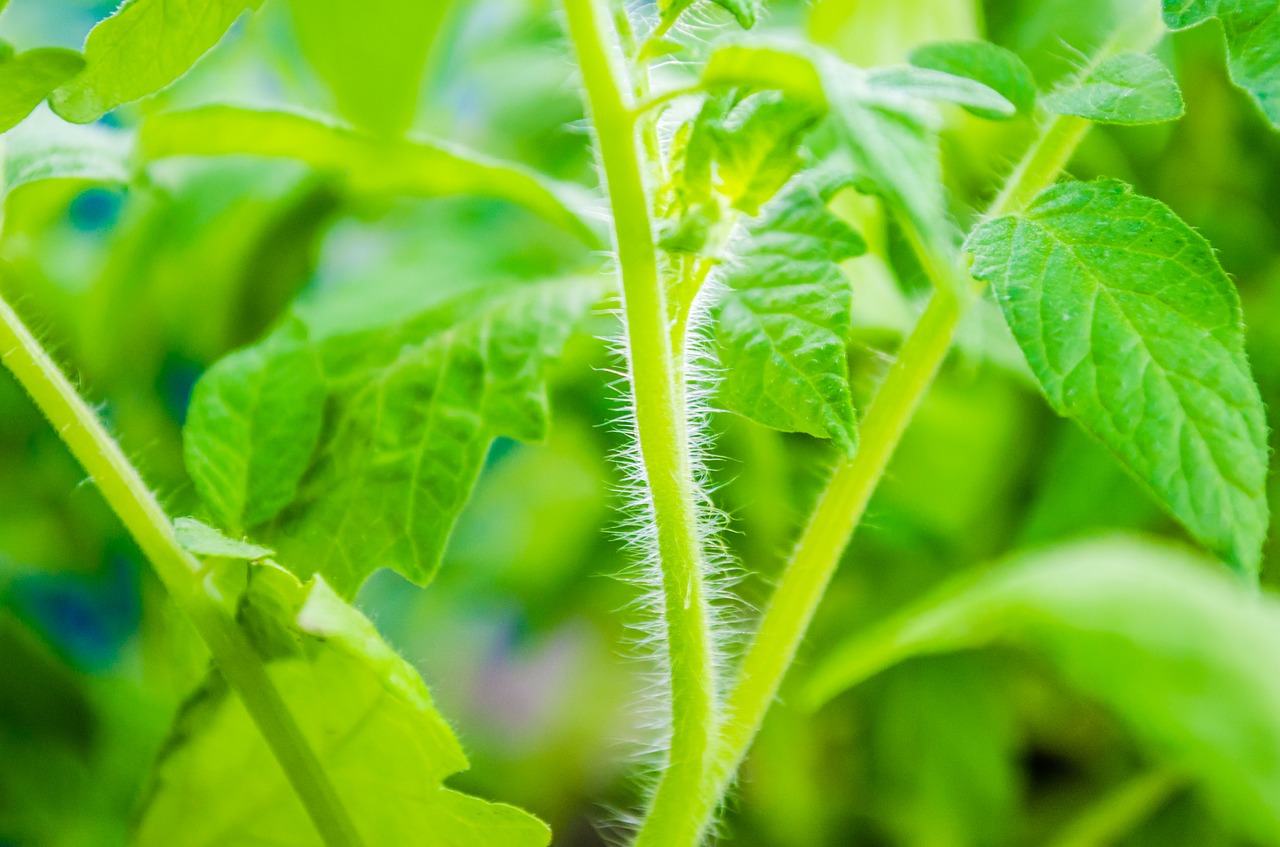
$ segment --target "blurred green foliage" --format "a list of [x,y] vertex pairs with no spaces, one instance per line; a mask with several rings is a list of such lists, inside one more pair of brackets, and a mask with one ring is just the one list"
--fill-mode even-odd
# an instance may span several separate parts
[[[138,174],[33,183],[8,196],[0,242],[0,284],[101,409],[174,515],[200,510],[183,463],[181,429],[195,380],[216,361],[275,327],[291,305],[313,325],[358,325],[365,315],[409,314],[473,287],[594,271],[597,257],[572,235],[525,210],[495,199],[417,199],[354,189],[341,173],[281,159],[232,156],[157,160]],[[616,523],[621,479],[607,458],[622,447],[607,318],[599,315],[551,372],[551,435],[539,446],[497,441],[429,589],[384,570],[364,587],[359,606],[425,678],[473,762],[450,786],[522,806],[550,823],[558,846],[606,844],[611,810],[633,808],[641,794],[628,765],[644,734],[644,665],[628,659],[639,616]],[[8,375],[0,374],[0,846],[107,847],[125,842],[157,751],[180,701],[204,676],[207,658],[76,464]],[[1044,845],[1156,767],[1128,729],[1100,700],[1075,692],[1047,665],[1011,648],[909,660],[809,716],[785,696],[765,726],[724,824],[732,845],[771,847],[854,845]],[[795,681],[812,667],[807,660],[954,576],[1014,550],[1117,529],[1181,537],[1181,532],[1095,443],[1048,411],[998,321],[980,307],[903,443],[816,621]],[[551,0],[478,0],[416,5],[413,27],[358,34],[318,10],[341,3],[268,2],[169,89],[111,114],[99,129],[125,133],[154,111],[242,101],[340,115],[384,135],[438,136],[567,182],[596,183],[557,10]],[[1163,201],[1210,240],[1243,297],[1251,363],[1268,407],[1280,408],[1280,140],[1226,75],[1220,34],[1207,26],[1174,35],[1160,50],[1182,85],[1187,115],[1174,125],[1096,128],[1070,167],[1074,176],[1117,175]],[[1043,87],[1074,67],[1110,28],[1126,0],[817,0],[777,0],[762,18],[764,29],[808,36],[857,64],[901,63],[921,43],[984,36],[1025,59]],[[724,414],[714,416],[717,484],[730,517],[729,545],[742,564],[742,603],[758,607],[819,486],[833,447]],[[857,303],[886,319],[856,324],[849,358],[857,408],[882,376],[908,310],[875,282],[889,266],[911,292],[916,273],[899,234],[852,197],[836,207],[859,216],[878,254],[848,261]],[[960,220],[971,219],[1028,134],[1026,119],[988,124],[956,108],[947,111],[944,170]],[[1117,845],[1244,845],[1196,793],[1170,781]],[[0,18],[0,36],[21,48],[78,44],[114,3],[15,0]],[[1262,564],[1264,585],[1280,583],[1280,550],[1271,545]],[[332,41],[388,46],[335,59]]]

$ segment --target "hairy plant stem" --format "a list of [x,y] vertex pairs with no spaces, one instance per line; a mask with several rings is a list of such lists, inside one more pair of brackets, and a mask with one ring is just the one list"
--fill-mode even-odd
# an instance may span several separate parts
[[169,517],[96,415],[6,301],[0,297],[0,359],[22,385],[99,488],[107,502],[149,560],[157,576],[208,647],[219,672],[239,697],[272,751],[327,847],[359,847],[364,844],[315,754],[268,675],[266,667],[233,616],[233,611],[208,583],[206,567],[178,543]]
[[641,144],[636,117],[624,93],[637,89],[616,66],[615,37],[605,35],[595,0],[564,0],[570,38],[578,56],[600,160],[613,214],[614,233],[621,276],[633,401],[642,464],[652,499],[661,571],[662,593],[670,671],[671,727],[669,758],[647,816],[637,836],[636,845],[659,847],[696,840],[698,823],[688,813],[688,802],[704,789],[706,767],[718,723],[709,617],[703,579],[695,483],[677,351],[671,339],[668,306],[660,277],[640,154]]
[[[725,706],[721,738],[715,749],[704,790],[690,800],[690,812],[699,818],[693,839],[670,843],[670,847],[693,847],[701,840],[755,737],[808,628],[819,603],[903,435],[950,350],[960,320],[982,287],[967,274],[967,257],[962,257],[962,266],[953,268],[929,255],[922,264],[933,277],[935,291],[872,402],[862,422],[859,447],[853,457],[838,462],[786,566],[739,669]],[[1018,211],[1058,178],[1092,124],[1071,116],[1053,116],[1042,121],[1036,137],[985,214],[989,217]],[[1111,41],[1096,60],[1139,45],[1146,48],[1156,35],[1146,25]]]

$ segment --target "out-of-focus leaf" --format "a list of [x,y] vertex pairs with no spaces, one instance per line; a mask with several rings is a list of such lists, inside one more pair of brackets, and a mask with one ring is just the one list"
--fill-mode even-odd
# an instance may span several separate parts
[[13,55],[10,50],[7,55],[0,56],[0,133],[9,130],[29,114],[55,89],[79,72],[85,64],[82,56],[74,51],[58,48],[38,48]]
[[435,197],[465,194],[497,198],[520,205],[594,244],[600,239],[567,196],[572,189],[552,182],[519,165],[497,161],[442,142],[421,142],[381,139],[293,113],[253,110],[227,106],[210,106],[186,111],[163,113],[148,118],[139,134],[143,155],[151,159],[189,155],[250,155],[301,160],[315,169],[340,175],[357,192]]
[[1152,55],[1124,53],[1108,58],[1088,73],[1085,78],[1045,96],[1043,102],[1046,109],[1059,114],[1078,116],[1099,123],[1130,125],[1145,124],[1176,120],[1184,114],[1184,103],[1177,83],[1169,69]]
[[879,92],[957,105],[980,114],[1009,118],[1015,114],[1015,106],[999,92],[974,78],[923,67],[904,65],[867,70],[867,80],[870,86]]
[[1055,411],[1074,419],[1105,444],[1193,535],[1244,573],[1255,575],[1269,519],[1265,491],[1268,455],[1265,412],[1246,357],[1239,298],[1208,243],[1160,202],[1134,194],[1117,180],[1063,183],[1042,193],[1024,212],[984,221],[968,237],[975,277],[991,282],[1010,327]]
[[824,80],[832,107],[831,114],[844,150],[852,157],[858,189],[879,196],[890,210],[915,232],[928,251],[946,260],[956,249],[960,237],[947,212],[938,147],[939,117],[931,104],[893,90],[878,90],[868,83],[865,73],[829,60],[824,69]]
[[808,33],[815,42],[829,46],[837,55],[861,67],[880,67],[906,62],[911,50],[920,45],[945,39],[976,39],[984,29],[982,7],[971,0],[913,0],[909,3],[871,2],[864,0],[815,0],[809,19]]
[[1130,539],[1081,543],[1027,556],[950,587],[868,632],[856,634],[818,666],[804,693],[809,703],[821,703],[878,672],[910,657],[999,644],[1013,645],[1047,661],[1067,682],[1114,712],[1153,756],[1190,777],[1227,824],[1265,844],[1280,839],[1280,678],[1273,672],[1280,660],[1280,605],[1271,597],[1262,598],[1212,566],[1184,552]]
[[988,657],[968,654],[924,658],[892,669],[883,676],[868,705],[869,741],[875,808],[898,843],[992,847],[1009,843],[1019,799],[1018,740],[1010,694]]
[[53,179],[81,180],[109,184],[127,184],[131,178],[131,140],[129,134],[99,126],[74,126],[57,119],[42,110],[21,123],[6,134],[3,140],[3,187],[6,196],[26,184]]
[[200,379],[193,394],[184,430],[185,465],[202,498],[219,524],[237,532],[268,521],[295,498],[300,481],[311,460],[320,439],[326,391],[317,351],[308,343],[305,327],[293,320],[260,344],[243,349],[220,360]]
[[437,33],[452,4],[450,0],[367,0],[357,3],[346,0],[291,0],[290,7],[303,54],[329,87],[342,113],[356,124],[383,135],[400,135],[411,125],[427,56]]
[[0,653],[5,659],[0,665],[0,739],[13,734],[41,740],[44,744],[63,747],[83,755],[92,747],[96,729],[92,706],[71,669],[63,664],[34,634],[4,610],[0,610]]
[[[221,464],[247,468],[242,479],[214,496],[238,505],[244,491],[286,492],[306,470],[294,501],[260,531],[304,574],[321,573],[342,594],[350,597],[376,568],[389,567],[422,584],[433,576],[450,531],[473,486],[491,441],[499,436],[538,441],[545,434],[548,412],[543,375],[584,313],[603,294],[602,283],[593,279],[505,285],[470,292],[402,322],[314,340],[295,354],[321,362],[324,391],[313,401],[326,410],[322,441],[310,462],[299,464],[301,448],[284,467],[270,460],[283,448],[262,439],[276,430],[234,423],[254,418],[264,397],[274,407],[298,403],[295,376],[275,359],[295,355],[291,342],[276,335],[235,355],[240,358],[223,382],[252,388],[232,391],[197,388],[196,405],[214,403],[218,411],[194,408],[192,414],[205,422],[197,432],[188,429],[188,454],[210,464],[209,478]],[[234,461],[234,455],[264,457],[257,466]],[[278,511],[284,496],[269,501]]]
[[710,55],[703,69],[702,82],[707,88],[724,88],[739,87],[761,90],[773,89],[785,92],[800,101],[812,104],[816,109],[825,110],[827,102],[822,79],[812,58],[787,46],[762,43],[733,43],[717,47]]
[[158,741],[152,721],[166,718],[149,699],[139,695],[133,683],[100,675],[83,676],[75,673],[29,629],[5,611],[0,610],[0,731],[0,843],[46,847],[82,847],[86,845],[125,844],[129,818],[145,769]]
[[1275,126],[1280,127],[1280,5],[1272,0],[1163,0],[1163,15],[1166,25],[1174,31],[1197,25],[1214,16],[1220,20],[1226,37],[1229,72],[1234,83],[1251,94],[1267,119]]
[[747,224],[723,276],[725,290],[713,308],[715,346],[723,371],[719,397],[727,408],[765,425],[785,431],[798,431],[833,440],[847,453],[856,445],[856,420],[849,386],[846,348],[851,319],[851,285],[837,263],[865,251],[864,240],[827,209],[827,201],[850,180],[820,171],[801,175]]
[[178,518],[174,523],[175,534],[182,547],[198,557],[226,558],[253,561],[269,558],[274,555],[274,551],[245,541],[238,541],[225,535],[207,524],[192,518]]
[[120,105],[142,98],[164,88],[184,73],[207,51],[212,48],[242,13],[256,9],[263,0],[127,0],[109,17],[97,24],[89,34],[84,45],[85,67],[80,73],[53,93],[50,99],[54,111],[66,120],[76,123],[90,123]]
[[[468,767],[467,759],[415,669],[391,650],[364,616],[338,598],[321,579],[304,586],[284,569],[269,564],[252,567],[238,618],[267,665],[268,673],[367,844],[418,844],[436,847],[542,847],[551,837],[546,825],[515,807],[488,802],[443,787],[443,779]],[[143,810],[134,842],[140,846],[182,844],[191,847],[223,845],[231,832],[238,842],[300,847],[316,847],[320,840],[284,774],[238,699],[215,672],[182,709],[157,767],[153,788]]]
[[[1036,82],[1030,70],[1014,52],[987,41],[955,41],[926,44],[912,51],[909,59],[912,65],[973,79],[998,93],[1014,106],[1018,113],[1030,114],[1034,108],[1037,91]],[[993,118],[1006,117],[1003,113],[968,105],[970,110],[982,117]]]

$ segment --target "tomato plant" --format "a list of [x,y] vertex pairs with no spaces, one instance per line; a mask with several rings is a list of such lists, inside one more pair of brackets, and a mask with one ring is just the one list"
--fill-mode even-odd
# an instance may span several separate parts
[[130,0],[112,11],[69,0],[19,2],[0,21],[24,47],[0,53],[4,177],[0,335],[4,515],[0,521],[0,844],[527,845],[597,843],[611,826],[637,847],[749,844],[1280,844],[1280,606],[1271,594],[1268,401],[1278,396],[1280,9],[1276,1],[887,2],[407,0]]

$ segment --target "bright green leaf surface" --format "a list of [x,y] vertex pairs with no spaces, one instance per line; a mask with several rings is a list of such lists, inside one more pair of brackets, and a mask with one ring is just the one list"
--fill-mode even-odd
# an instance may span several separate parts
[[84,57],[87,64],[82,72],[52,94],[51,105],[60,116],[75,123],[90,123],[120,105],[134,101],[164,88],[184,73],[207,51],[212,48],[241,14],[257,8],[263,0],[128,0],[109,17],[93,28],[85,42]]
[[190,518],[178,518],[174,523],[175,533],[181,545],[195,556],[237,559],[253,561],[269,558],[275,554],[273,550],[243,541],[238,541],[225,535],[212,527],[198,520]]
[[[1030,70],[1015,53],[997,45],[982,41],[933,42],[911,52],[910,61],[915,66],[973,79],[1000,94],[1022,114],[1030,114],[1034,108],[1037,91],[1036,82]],[[973,111],[983,117],[995,118],[1003,116],[997,111],[989,111],[969,106]]]
[[[367,845],[415,844],[424,847],[539,847],[549,842],[549,830],[539,820],[513,807],[491,803],[445,788],[441,781],[468,766],[463,750],[433,702],[416,670],[387,647],[371,624],[318,579],[305,587],[281,567],[254,565],[238,616],[257,650],[268,662],[268,673],[318,757]],[[319,847],[319,838],[271,753],[239,701],[214,673],[181,711],[161,760],[133,842],[140,847],[213,847],[230,843],[272,845],[276,847]]]
[[377,567],[392,567],[420,584],[432,578],[453,525],[467,499],[493,439],[501,435],[531,442],[544,438],[548,420],[544,375],[576,324],[602,292],[598,280],[515,285],[465,296],[397,327],[327,340],[321,350],[331,388],[329,433],[296,503],[275,525],[275,535],[285,557],[324,575],[340,593],[351,594]]
[[142,128],[140,142],[144,155],[151,159],[187,155],[251,155],[300,159],[318,170],[341,174],[355,191],[433,197],[467,194],[497,198],[521,205],[592,243],[599,237],[574,209],[565,188],[518,165],[500,162],[444,143],[385,140],[295,114],[214,105],[188,111],[165,113],[150,117]]
[[451,5],[450,0],[362,0],[292,0],[290,7],[303,53],[331,90],[341,112],[353,122],[377,133],[401,135],[412,122],[428,52]]
[[56,88],[78,73],[84,66],[84,58],[74,51],[57,48],[38,48],[0,59],[0,133],[9,130],[29,114]]
[[293,321],[264,342],[229,355],[215,364],[195,386],[184,430],[185,466],[202,498],[220,525],[239,531],[271,519],[295,498],[298,484],[319,442],[326,392],[316,350],[307,343],[305,328]]
[[860,190],[878,195],[916,230],[929,252],[944,258],[953,252],[960,238],[946,208],[938,146],[939,115],[930,100],[939,100],[1011,115],[1014,107],[995,91],[972,80],[919,68],[897,68],[868,72],[817,51],[767,44],[738,43],[716,49],[708,60],[702,81],[709,87],[734,86],[779,90],[819,108],[829,105],[831,117],[844,151],[851,157]]
[[883,669],[914,656],[996,644],[1011,644],[1044,659],[1069,683],[1114,712],[1155,756],[1189,775],[1228,822],[1265,844],[1280,839],[1280,678],[1274,671],[1280,661],[1280,603],[1262,597],[1182,551],[1129,540],[1084,543],[1028,556],[950,589],[842,645],[818,667],[806,690],[809,702],[820,703]]
[[1220,19],[1226,38],[1229,70],[1233,82],[1251,94],[1268,120],[1280,128],[1280,3],[1275,0],[1163,0],[1164,22],[1172,29],[1177,30],[1193,26],[1213,17]]
[[722,276],[726,290],[713,309],[715,345],[723,370],[720,398],[727,408],[770,427],[833,439],[844,451],[851,451],[856,443],[856,421],[849,387],[846,348],[851,320],[851,285],[837,263],[865,251],[863,240],[827,210],[826,201],[849,182],[819,173],[801,176],[747,225],[738,252]]
[[1170,70],[1154,57],[1142,54],[1126,53],[1111,57],[1090,72],[1084,80],[1047,95],[1043,100],[1045,108],[1052,112],[1085,118],[1098,123],[1133,125],[1155,123],[1179,119],[1185,112],[1182,95]]
[[772,198],[801,166],[798,150],[803,137],[820,116],[807,104],[796,101],[777,91],[763,91],[748,95],[725,116],[709,128],[714,141],[718,190],[728,199],[733,207],[752,215],[757,213],[761,204]]
[[[755,25],[761,12],[762,0],[710,0],[710,2],[730,13],[743,29],[750,29]],[[661,21],[660,28],[665,31],[688,9],[693,6],[696,0],[660,0]]]
[[1208,243],[1157,201],[1134,194],[1118,181],[1060,184],[1041,194],[1024,213],[987,220],[973,231],[966,246],[974,253],[974,276],[991,282],[1006,319],[1054,409],[1076,420],[1101,440],[1194,536],[1246,573],[1255,574],[1268,522],[1265,488],[1268,452],[1264,410],[1246,358],[1240,301]]

